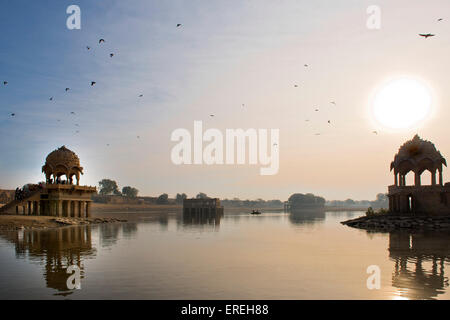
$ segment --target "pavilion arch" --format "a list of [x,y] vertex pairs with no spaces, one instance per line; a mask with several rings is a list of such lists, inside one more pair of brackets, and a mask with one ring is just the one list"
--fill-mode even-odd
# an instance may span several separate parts
[[80,166],[80,161],[78,157],[75,153],[68,149],[64,146],[50,153],[46,158],[46,162],[42,168],[42,172],[44,172],[46,176],[46,183],[61,183],[61,177],[64,176],[66,177],[66,184],[73,184],[73,177],[75,176],[76,180],[76,184],[79,185],[80,175],[84,174],[83,173],[83,167]]
[[[435,147],[434,144],[429,141],[422,140],[418,135],[415,135],[413,139],[408,141],[400,147],[399,151],[395,156],[390,166],[391,170],[394,170],[395,182],[395,186],[406,186],[406,175],[411,171],[413,171],[415,176],[414,181],[415,186],[421,186],[421,176],[424,171],[427,170],[431,172],[431,185],[437,185],[435,184],[443,185],[442,176],[442,165],[446,165],[446,161]],[[436,181],[436,172],[439,172],[439,182]]]
[[424,170],[421,174],[421,185],[424,186],[432,185],[432,171],[428,170]]

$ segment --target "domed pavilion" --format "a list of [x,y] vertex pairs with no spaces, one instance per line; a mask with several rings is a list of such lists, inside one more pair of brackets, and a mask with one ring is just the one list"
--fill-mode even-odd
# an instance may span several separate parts
[[[390,165],[390,169],[394,174],[394,185],[389,186],[389,205],[391,213],[424,214],[450,214],[450,208],[447,203],[450,203],[450,185],[443,185],[443,179],[442,175],[443,167],[447,165],[445,159],[432,142],[421,139],[417,134],[412,139],[404,143],[399,149]],[[429,171],[431,175],[430,185],[422,185],[421,176],[425,171]],[[406,185],[406,175],[411,172],[414,172],[414,185],[410,186]],[[438,182],[435,176],[438,174]]]
[[[74,217],[83,218],[90,217],[91,213],[92,194],[97,192],[96,187],[86,186],[80,186],[80,177],[83,173],[83,168],[80,164],[80,159],[75,153],[64,146],[62,146],[48,155],[42,168],[46,178],[46,183],[41,183],[38,185],[28,185],[22,190],[16,189],[15,200],[0,208],[0,212],[7,212],[15,209],[15,213],[19,215],[20,207],[24,215],[39,215],[63,217]],[[74,177],[77,181],[74,185]]]
[[80,175],[84,174],[83,173],[83,167],[80,166],[80,161],[78,156],[72,151],[68,149],[64,146],[63,146],[58,149],[53,151],[47,156],[45,164],[42,168],[42,172],[46,174],[46,182],[49,183],[58,182],[62,181],[60,177],[65,175],[67,183],[72,184],[73,182],[73,177],[75,176],[77,183],[75,184],[79,185]]

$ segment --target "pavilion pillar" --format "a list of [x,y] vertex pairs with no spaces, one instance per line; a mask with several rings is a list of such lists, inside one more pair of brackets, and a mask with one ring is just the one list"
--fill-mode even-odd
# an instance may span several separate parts
[[22,211],[23,215],[26,215],[26,205],[22,206]]
[[421,177],[419,172],[415,172],[415,186],[420,186],[421,184]]
[[28,203],[27,208],[28,206],[28,211],[27,209],[28,213],[26,214],[31,215],[32,213],[32,202],[30,201],[26,202]]
[[72,215],[72,202],[73,201],[69,200],[67,202],[67,217],[71,217]]
[[441,185],[442,187],[443,183],[442,170],[439,170],[439,185]]
[[90,218],[91,216],[91,203],[92,202],[88,201],[86,203],[86,218]]
[[63,215],[63,204],[62,200],[57,200],[56,204],[57,210],[57,215],[58,217],[62,217]]
[[78,216],[79,218],[83,218],[85,217],[84,213],[85,203],[83,201],[79,201],[79,211]]
[[431,180],[432,185],[436,185],[436,171],[433,171],[431,176],[432,182]]
[[74,218],[78,217],[79,209],[78,211],[79,202],[77,201],[73,201],[72,204],[73,207],[72,210],[73,208],[72,213],[72,217],[76,217]]
[[394,175],[394,182],[395,186],[398,186],[398,175],[396,172]]
[[38,216],[40,215],[40,209],[41,209],[40,205],[40,201],[36,201],[35,204],[35,215]]

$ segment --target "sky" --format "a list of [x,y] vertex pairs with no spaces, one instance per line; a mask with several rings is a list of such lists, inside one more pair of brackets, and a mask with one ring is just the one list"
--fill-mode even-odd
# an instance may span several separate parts
[[[138,188],[141,195],[156,196],[166,192],[171,196],[183,192],[193,197],[200,191],[219,198],[264,199],[286,199],[293,193],[313,193],[329,199],[375,199],[376,193],[385,192],[394,179],[388,167],[401,144],[416,134],[434,142],[445,158],[450,155],[449,101],[450,97],[448,74],[450,67],[450,3],[446,0],[424,1],[412,0],[384,1],[346,0],[338,1],[260,0],[80,1],[6,1],[0,3],[0,82],[9,81],[0,87],[0,188],[8,189],[44,179],[41,169],[47,154],[63,145],[77,153],[84,168],[81,184],[96,185],[103,178],[115,179],[121,187],[129,185]],[[279,171],[276,175],[260,176],[260,165],[176,165],[171,161],[172,131],[183,127],[192,132],[195,120],[203,122],[204,129],[279,129]],[[401,76],[416,78],[427,84],[432,94],[432,112],[427,119],[408,129],[391,130],[374,121],[371,111],[372,94],[388,80]],[[81,10],[81,30],[69,30],[66,25],[68,5],[77,4]],[[367,8],[375,3],[381,10],[380,29],[367,29]],[[435,37],[424,39],[418,33],[435,33]]]

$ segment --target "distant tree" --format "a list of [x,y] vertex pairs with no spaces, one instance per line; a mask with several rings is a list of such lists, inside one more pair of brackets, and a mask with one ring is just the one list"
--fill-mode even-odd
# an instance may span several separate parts
[[117,182],[113,180],[108,179],[104,179],[99,182],[100,189],[99,192],[102,195],[109,195],[113,194],[116,195],[120,194],[120,192],[118,188]]
[[209,197],[204,193],[200,192],[201,193],[197,194],[196,198],[199,199],[204,199]]
[[176,203],[178,204],[182,204],[184,199],[188,198],[186,197],[188,196],[184,193],[181,194],[177,193],[176,198]]
[[323,197],[319,197],[314,195],[310,193],[306,194],[297,193],[292,195],[291,195],[288,200],[292,208],[311,207],[319,207],[324,206],[325,202],[325,200]]
[[377,193],[376,199],[375,201],[371,201],[370,203],[372,207],[377,208],[388,208],[389,206],[389,200],[387,194],[379,193],[378,195]]
[[168,194],[164,193],[165,194],[160,195],[157,200],[156,203],[159,204],[168,204]]
[[376,201],[381,202],[388,201],[388,197],[387,194],[382,193],[378,193],[380,194],[377,194],[376,199]]
[[269,200],[268,203],[269,206],[272,207],[282,207],[283,204],[281,200]]
[[122,188],[122,194],[127,197],[132,198],[136,198],[139,192],[138,189],[135,188],[130,186],[126,186]]
[[355,203],[356,202],[352,199],[347,199],[346,201],[345,199],[345,204],[348,205],[354,205]]

